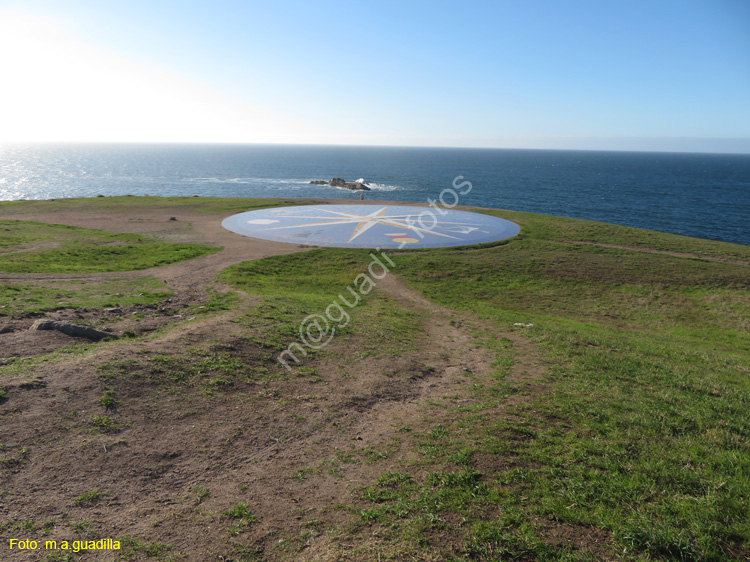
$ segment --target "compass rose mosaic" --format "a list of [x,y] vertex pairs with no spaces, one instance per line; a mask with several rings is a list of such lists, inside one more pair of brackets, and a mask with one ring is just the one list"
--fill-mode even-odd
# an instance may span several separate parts
[[459,246],[491,242],[511,238],[519,233],[520,227],[513,222],[484,214],[440,208],[375,204],[371,205],[314,205],[277,208],[249,211],[228,217],[221,223],[225,229],[249,237],[275,241],[316,246],[366,248],[390,248]]

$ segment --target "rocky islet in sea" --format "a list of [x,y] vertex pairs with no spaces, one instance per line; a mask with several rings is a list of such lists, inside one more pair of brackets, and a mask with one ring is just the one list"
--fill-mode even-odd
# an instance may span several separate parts
[[330,180],[314,180],[310,182],[310,184],[317,185],[325,185],[358,191],[368,191],[372,189],[364,181],[346,182],[344,179],[335,177]]

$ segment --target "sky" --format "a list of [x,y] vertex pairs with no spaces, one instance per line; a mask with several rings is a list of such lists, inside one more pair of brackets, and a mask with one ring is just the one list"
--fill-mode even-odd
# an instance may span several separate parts
[[269,143],[683,151],[750,153],[750,3],[746,0],[632,0],[356,1],[307,0],[229,1],[0,0],[0,141]]

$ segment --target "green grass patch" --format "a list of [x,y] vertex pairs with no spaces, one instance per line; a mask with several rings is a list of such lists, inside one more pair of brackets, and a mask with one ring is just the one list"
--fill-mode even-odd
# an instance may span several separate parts
[[229,519],[236,520],[240,520],[248,525],[256,521],[257,519],[256,515],[251,511],[247,503],[239,503],[223,512],[222,516]]
[[102,396],[99,401],[99,404],[103,406],[108,410],[116,408],[120,401],[116,397],[116,392],[113,390],[107,390]]
[[128,425],[117,420],[109,416],[94,415],[89,418],[88,422],[91,427],[91,433],[95,434],[104,433],[110,434],[119,432]]
[[182,392],[186,389],[199,390],[204,396],[213,396],[220,393],[233,392],[240,386],[272,378],[272,374],[267,365],[269,358],[257,353],[246,354],[232,347],[210,346],[193,348],[174,352],[161,352],[157,354],[149,354],[135,358],[115,358],[98,366],[98,379],[104,389],[108,390],[103,399],[116,394],[116,405],[121,400],[127,400],[129,396],[139,396],[143,386],[174,392]]
[[93,504],[97,502],[101,497],[101,493],[97,490],[91,490],[73,499],[73,504],[77,506],[88,506]]
[[[34,367],[45,364],[64,360],[73,356],[82,355],[96,348],[100,344],[92,343],[78,343],[61,348],[49,354],[36,356],[28,358],[15,357],[4,359],[3,364],[0,364],[0,376],[27,374],[27,376],[33,376],[33,371]],[[24,386],[40,384],[37,380],[30,379],[19,383]]]
[[8,282],[0,283],[0,316],[19,317],[51,311],[72,308],[105,308],[159,303],[173,294],[159,279],[148,277],[131,279],[120,278],[97,282],[74,280],[50,280],[43,283]]
[[201,484],[196,484],[192,490],[196,503],[200,504],[201,503],[209,498],[210,498],[210,493],[209,489]]
[[173,549],[173,546],[156,541],[147,542],[139,539],[132,535],[124,535],[117,538],[121,544],[121,549],[117,553],[117,562],[128,562],[145,559],[144,557],[157,560],[176,560],[170,553]]
[[691,254],[701,257],[711,257],[730,260],[750,261],[750,247],[743,245],[690,237],[663,232],[616,225],[594,221],[511,211],[485,210],[486,214],[500,216],[518,223],[523,229],[519,239],[545,240],[555,242],[567,240],[572,241],[584,241],[599,244],[612,244],[637,248]]
[[233,291],[229,291],[225,293],[220,293],[212,289],[208,289],[208,293],[210,297],[208,301],[204,304],[192,307],[187,312],[187,314],[194,314],[198,315],[230,310],[239,302],[239,297],[237,293]]
[[58,212],[130,214],[156,211],[173,212],[177,209],[200,213],[241,212],[249,210],[290,205],[299,205],[299,201],[271,198],[228,198],[206,197],[165,197],[143,196],[117,196],[115,197],[77,198],[36,201],[10,201],[0,202],[0,214],[7,216],[12,215],[22,217],[26,215],[48,214]]
[[[0,271],[7,273],[91,273],[141,270],[196,258],[220,250],[216,248],[194,244],[175,244],[165,243],[136,234],[118,234],[63,225],[13,220],[0,220],[0,231],[16,242],[23,241],[19,250],[13,252],[11,247],[5,246],[5,253],[0,254]],[[41,244],[40,248],[34,248],[34,244]]]
[[[282,351],[291,343],[300,341],[300,323],[310,315],[318,315],[319,325],[327,331],[324,340],[330,336],[334,339],[347,334],[365,337],[358,349],[358,355],[391,355],[409,347],[415,340],[414,327],[419,324],[419,318],[378,293],[362,277],[372,260],[368,250],[351,250],[325,249],[247,262],[229,267],[220,273],[219,280],[263,299],[243,320],[243,324],[257,333],[256,343],[271,350]],[[308,353],[314,355],[316,350],[308,348]]]

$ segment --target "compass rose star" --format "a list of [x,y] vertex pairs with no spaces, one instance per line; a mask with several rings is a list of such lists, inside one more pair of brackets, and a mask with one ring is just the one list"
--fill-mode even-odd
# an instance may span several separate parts
[[338,215],[339,217],[295,215],[295,217],[309,219],[320,219],[320,222],[316,222],[270,228],[267,230],[276,230],[328,225],[357,224],[348,241],[350,242],[377,224],[392,226],[407,229],[417,233],[421,233],[454,239],[460,238],[437,232],[430,228],[424,228],[413,225],[421,216],[416,214],[392,215],[385,215],[388,207],[384,207],[367,215],[322,208],[315,209],[316,211]]
[[359,222],[353,232],[349,239],[349,243],[350,242],[379,222],[377,219],[383,217],[383,216],[387,209],[387,207],[385,207],[366,216],[370,220]]
[[370,204],[319,204],[249,211],[228,217],[221,222],[225,229],[251,238],[296,244],[327,247],[368,248],[403,248],[407,244],[413,247],[446,247],[476,244],[508,239],[518,234],[521,228],[512,222],[492,216],[457,210],[443,210],[438,208],[436,213],[424,206],[393,204],[375,201]]

